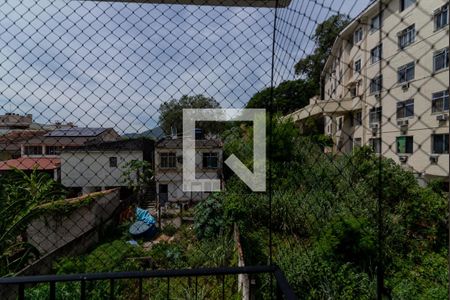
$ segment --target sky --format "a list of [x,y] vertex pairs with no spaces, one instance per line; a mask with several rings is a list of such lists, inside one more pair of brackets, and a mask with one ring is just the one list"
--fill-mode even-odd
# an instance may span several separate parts
[[[266,8],[221,7],[58,0],[3,0],[0,4],[0,113],[31,113],[38,122],[45,123],[61,121],[89,127],[113,127],[120,133],[142,132],[157,125],[161,103],[187,95],[203,94],[216,99],[224,107],[243,107],[254,93],[271,85],[274,9]],[[292,0],[291,6],[277,10],[277,23],[274,72],[275,83],[294,78],[293,67],[296,61],[311,52],[314,47],[311,37],[316,25],[338,11],[355,17],[370,1],[328,0]]]

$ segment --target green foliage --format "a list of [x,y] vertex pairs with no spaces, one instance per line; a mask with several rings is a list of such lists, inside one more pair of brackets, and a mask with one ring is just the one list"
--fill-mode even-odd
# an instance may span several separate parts
[[[116,240],[101,245],[94,249],[91,253],[77,257],[67,257],[59,259],[53,266],[57,274],[87,273],[124,271],[129,271],[144,270],[143,266],[137,260],[133,260],[134,257],[145,255],[141,248],[129,244],[125,241],[120,240]],[[80,295],[80,282],[73,283],[60,283],[57,287],[57,299],[79,299]],[[136,281],[130,280],[118,280],[116,283],[116,299],[129,299],[136,295]],[[95,281],[87,285],[88,299],[104,299],[106,295],[109,295],[109,281]],[[26,291],[27,298],[32,299],[44,299],[48,297],[49,291],[48,283],[45,285],[39,285]]]
[[289,237],[284,237],[276,242],[280,244],[275,255],[275,261],[280,266],[286,275],[288,280],[295,290],[299,299],[375,299],[375,281],[366,273],[360,272],[350,263],[336,263],[329,259],[328,253],[318,246],[312,246],[303,245]]
[[129,260],[126,258],[136,257],[143,254],[139,247],[134,246],[122,240],[114,240],[114,241],[100,245],[93,251],[87,255],[76,257],[68,257],[60,259],[54,266],[57,274],[85,273],[100,272],[127,271],[127,270],[140,269],[133,260]]
[[[266,126],[266,131],[270,133],[272,138],[267,137],[267,143],[269,159],[280,162],[291,162],[294,158],[295,144],[300,135],[298,129],[292,121],[276,114],[271,120],[267,117]],[[239,127],[234,127],[226,131],[222,134],[224,142],[224,156],[235,155],[247,166],[252,168],[253,164],[253,127],[243,124]]]
[[82,207],[91,205],[100,194],[96,195],[91,195],[80,198],[74,199],[68,201],[65,199],[58,200],[51,202],[43,204],[37,207],[38,212],[39,210],[39,215],[67,215],[79,208]]
[[[307,55],[299,60],[294,67],[296,75],[302,76],[301,78],[293,81],[285,81],[272,89],[267,87],[254,95],[249,101],[246,108],[264,108],[285,114],[291,113],[304,107],[309,104],[309,99],[320,94],[320,90],[321,74],[327,59],[330,57],[332,47],[341,30],[345,28],[350,21],[348,17],[343,15],[338,14],[332,16],[317,26],[313,38],[316,46],[312,54]],[[316,131],[321,126],[311,126],[307,131]],[[314,124],[309,123],[310,126]]]
[[39,253],[33,246],[25,241],[22,235],[30,221],[41,214],[40,206],[45,203],[49,203],[60,199],[64,197],[64,191],[49,175],[33,170],[29,175],[20,170],[14,170],[11,174],[2,178],[0,195],[0,213],[2,217],[0,221],[0,275],[4,275],[16,272],[38,257]]
[[163,229],[162,230],[162,234],[164,234],[168,236],[174,236],[177,231],[177,228],[173,225],[169,223],[169,224],[164,225]]
[[128,187],[133,188],[136,192],[139,187],[146,186],[152,182],[153,178],[153,173],[151,164],[149,162],[141,160],[133,160],[129,162],[124,165],[124,171],[122,175],[122,180]]
[[[171,128],[175,127],[179,133],[183,132],[182,129],[182,115],[183,109],[188,108],[219,108],[220,104],[213,98],[207,97],[203,95],[199,95],[191,96],[185,95],[178,99],[173,99],[169,101],[162,104],[159,109],[160,115],[159,120],[159,124],[165,133],[171,133]],[[205,127],[205,123],[200,122],[196,127],[201,128],[206,132],[217,132],[220,127],[219,124],[209,124]]]
[[206,199],[202,201],[195,207],[194,220],[194,228],[197,238],[201,239],[206,238],[215,238],[218,234],[223,232],[225,224],[222,204],[220,198],[216,194],[212,194]]
[[332,47],[341,30],[345,28],[349,22],[349,18],[346,16],[338,14],[332,16],[317,26],[313,38],[316,44],[316,47],[313,53],[299,60],[294,68],[296,74],[304,77],[307,81],[311,83],[316,94],[319,94],[319,85],[321,78],[321,74],[327,59],[331,54]]
[[388,277],[387,286],[391,288],[393,298],[398,299],[447,299],[447,283],[448,279],[447,274],[447,254],[445,251],[442,253],[419,253],[414,257],[409,257],[396,261],[396,267],[399,271]]
[[315,90],[311,82],[301,79],[283,82],[273,89],[273,95],[271,88],[267,88],[257,93],[251,98],[247,104],[246,108],[264,108],[268,110],[273,109],[273,111],[279,112],[283,114],[291,113],[309,104],[309,99],[316,95]]
[[127,186],[133,190],[137,197],[138,201],[138,206],[143,201],[147,190],[149,189],[154,180],[152,167],[150,163],[146,161],[140,160],[133,160],[125,164],[124,169],[122,176],[122,180]]
[[[419,186],[413,175],[391,160],[378,157],[367,147],[359,148],[349,155],[334,157],[323,152],[320,144],[311,137],[293,137],[287,139],[293,144],[285,152],[289,159],[271,161],[274,191],[271,196],[272,211],[269,215],[269,197],[264,194],[249,193],[237,177],[227,181],[227,190],[220,194],[223,202],[223,212],[228,223],[236,222],[239,226],[248,264],[266,264],[268,257],[268,227],[270,221],[274,237],[274,260],[283,270],[300,298],[311,299],[373,299],[375,292],[375,274],[378,259],[382,259],[385,267],[388,291],[393,298],[410,299],[433,299],[446,298],[446,248],[447,234],[446,214],[447,204],[445,196],[435,185],[425,188]],[[382,235],[384,240],[382,256],[378,257],[378,215],[380,204],[383,218]],[[268,283],[262,276],[259,284],[262,299],[268,295],[265,289]]]

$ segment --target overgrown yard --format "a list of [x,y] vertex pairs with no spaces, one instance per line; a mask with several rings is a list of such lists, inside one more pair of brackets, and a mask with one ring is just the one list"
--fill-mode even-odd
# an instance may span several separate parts
[[[152,241],[145,241],[139,240],[134,246],[131,242],[131,237],[128,232],[130,224],[126,223],[109,232],[107,239],[86,255],[75,257],[64,257],[53,264],[55,274],[64,274],[121,271],[192,268],[201,267],[236,266],[236,261],[234,241],[230,235],[222,235],[213,240],[197,239],[192,224],[183,224],[178,229],[169,225]],[[171,299],[216,299],[222,297],[222,283],[223,277],[176,278],[170,279],[170,289],[167,288],[167,279],[144,279],[143,284],[144,298],[159,299],[166,299],[169,291]],[[135,280],[117,280],[114,287],[116,299],[138,299],[139,282]],[[80,283],[62,283],[57,285],[57,299],[80,299]],[[89,299],[104,299],[110,292],[109,281],[99,281],[87,285]],[[236,276],[225,276],[225,291],[227,299],[238,298]],[[49,291],[49,285],[40,285],[27,290],[27,296],[31,299],[45,299]]]

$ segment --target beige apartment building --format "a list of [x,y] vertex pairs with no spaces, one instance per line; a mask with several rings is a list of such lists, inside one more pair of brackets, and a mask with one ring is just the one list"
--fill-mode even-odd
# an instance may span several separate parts
[[449,30],[449,5],[447,0],[398,0],[373,2],[343,30],[333,45],[332,54],[327,61],[322,74],[322,96],[311,100],[310,105],[290,115],[301,126],[302,122],[309,118],[323,118],[324,132],[333,138],[334,146],[329,151],[346,153],[361,145],[371,145],[377,153],[392,159],[415,173],[418,179],[424,182],[434,178],[447,179],[449,170]]

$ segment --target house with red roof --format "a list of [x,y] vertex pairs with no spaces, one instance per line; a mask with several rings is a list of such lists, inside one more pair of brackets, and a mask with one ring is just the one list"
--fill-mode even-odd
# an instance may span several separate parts
[[0,173],[9,171],[13,169],[19,169],[27,172],[35,169],[39,171],[49,173],[56,180],[60,180],[60,166],[61,162],[60,158],[61,150],[79,147],[87,144],[116,141],[120,138],[119,134],[112,128],[84,128],[73,127],[69,128],[60,128],[49,132],[35,131],[21,134],[11,132],[0,137],[0,145],[3,149],[15,151],[16,156],[4,161],[0,161]]

